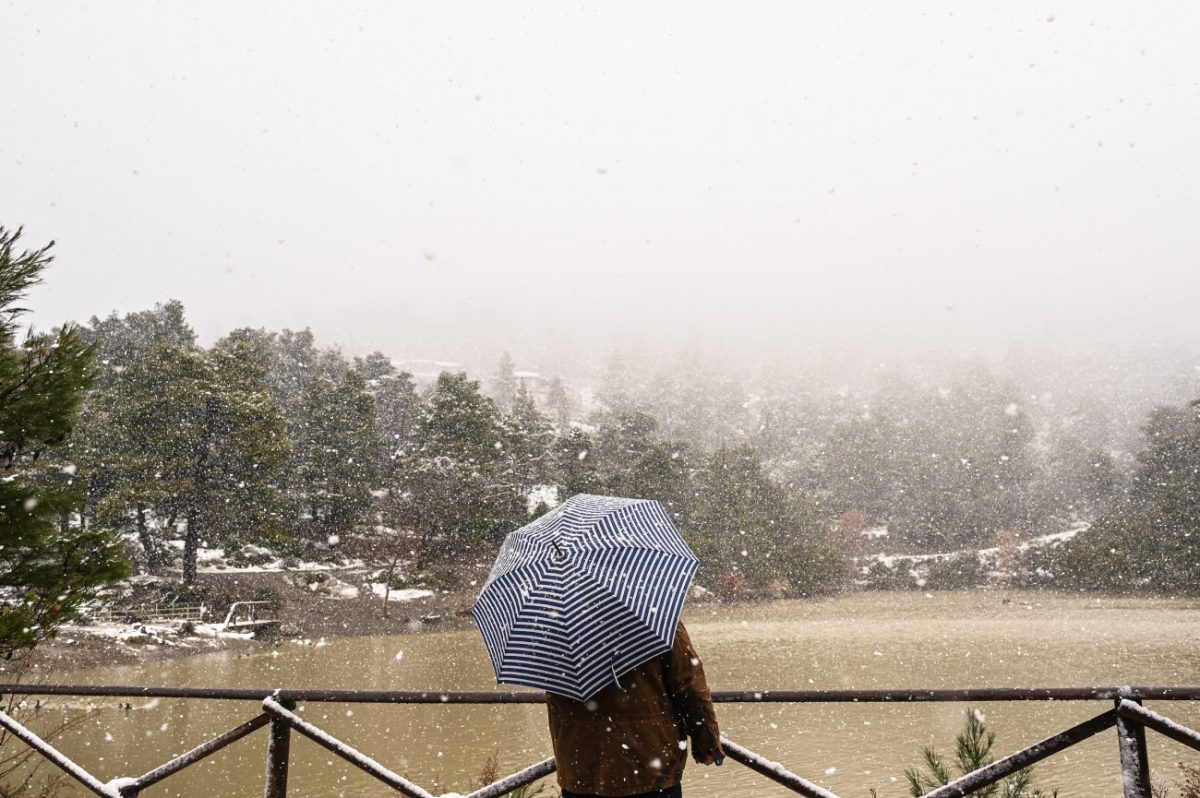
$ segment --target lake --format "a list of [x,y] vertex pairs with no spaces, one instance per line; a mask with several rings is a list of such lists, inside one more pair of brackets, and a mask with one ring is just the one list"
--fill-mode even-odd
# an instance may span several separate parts
[[[694,605],[683,615],[714,690],[1090,686],[1200,684],[1200,600],[1097,597],[1014,591],[859,593],[811,601],[781,601],[749,606]],[[62,683],[245,687],[497,690],[478,632],[461,632],[284,643],[252,653],[224,652],[133,667],[99,668],[56,675]],[[904,768],[920,763],[920,747],[931,745],[950,757],[967,705],[926,704],[718,705],[723,734],[842,796],[907,796]],[[352,706],[314,703],[301,707],[306,718],[433,791],[469,791],[488,755],[496,755],[501,776],[551,755],[544,710],[541,705],[477,706],[435,705]],[[102,778],[138,774],[257,714],[255,703],[137,699],[126,709],[115,699],[68,699],[71,713],[93,704],[99,710],[56,744]],[[262,794],[267,735],[260,730],[207,762],[168,779],[143,795],[187,798]],[[973,703],[995,735],[997,758],[1108,709],[1106,702]],[[1108,731],[1037,766],[1037,784],[1066,796],[1120,796],[1121,789],[1115,732]],[[290,796],[383,796],[391,791],[306,739],[293,735]],[[688,764],[684,794],[741,798],[792,794],[729,760],[720,768]],[[1178,761],[1200,767],[1200,754],[1148,732],[1152,775],[1165,783],[1179,782]],[[1148,706],[1191,726],[1200,726],[1200,702],[1149,702]]]

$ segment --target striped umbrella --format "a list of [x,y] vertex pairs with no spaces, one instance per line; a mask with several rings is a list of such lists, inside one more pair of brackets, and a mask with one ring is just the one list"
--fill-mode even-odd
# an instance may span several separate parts
[[618,676],[671,648],[680,610],[699,563],[658,501],[579,494],[507,537],[472,612],[482,633],[498,682],[534,687],[584,701]]

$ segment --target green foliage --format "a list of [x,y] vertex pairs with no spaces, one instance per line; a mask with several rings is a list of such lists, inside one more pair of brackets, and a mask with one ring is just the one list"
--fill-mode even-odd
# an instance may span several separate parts
[[0,531],[0,654],[7,656],[35,645],[77,614],[81,605],[127,572],[116,537],[110,531],[95,526],[84,528],[73,517],[84,497],[75,477],[76,465],[63,459],[83,391],[91,379],[91,352],[77,330],[67,326],[50,335],[28,335],[23,343],[17,343],[17,320],[22,311],[16,304],[50,261],[49,245],[38,250],[17,251],[21,230],[9,231],[0,226]]
[[307,381],[302,390],[301,423],[294,425],[291,434],[294,448],[289,467],[289,494],[296,498],[297,509],[313,522],[306,534],[316,537],[349,532],[364,516],[370,504],[370,491],[378,473],[374,400],[360,374],[347,368],[339,356],[329,359],[313,378]]
[[[937,788],[948,784],[955,779],[991,764],[995,760],[991,753],[995,740],[995,734],[987,729],[980,714],[969,707],[965,714],[964,729],[956,736],[953,769],[935,749],[929,746],[922,749],[923,766],[904,770],[911,797],[918,798]],[[1018,771],[1005,779],[971,793],[984,798],[1044,798],[1048,794],[1034,786],[1034,770],[1031,766]],[[1057,796],[1058,792],[1056,788],[1048,795]]]
[[555,432],[550,420],[538,410],[524,383],[520,382],[516,390],[511,412],[501,420],[502,430],[503,472],[522,493],[527,492],[535,486],[551,482],[553,477]]
[[415,429],[413,454],[405,459],[401,480],[407,499],[400,519],[414,531],[420,544],[419,559],[421,565],[448,556],[462,557],[467,552],[479,550],[482,556],[491,556],[506,533],[527,521],[523,495],[507,464],[505,452],[505,430],[495,404],[480,392],[478,382],[469,380],[465,374],[440,374]]
[[864,577],[867,589],[878,590],[906,590],[915,589],[920,586],[916,583],[918,578],[912,575],[913,561],[905,558],[900,558],[891,565],[879,560],[871,561]]
[[695,505],[683,525],[684,534],[702,561],[720,569],[731,568],[743,574],[750,589],[762,589],[781,579],[803,594],[828,590],[836,584],[846,566],[828,543],[826,520],[812,503],[783,488],[766,474],[756,453],[748,447],[722,448],[713,454],[697,477]]
[[570,428],[558,437],[555,443],[557,481],[561,487],[563,495],[569,496],[581,493],[604,494],[604,480],[600,470],[600,462],[595,453],[596,445],[591,435],[578,428]]
[[459,586],[461,582],[459,575],[451,568],[432,568],[422,572],[413,579],[413,583],[431,590],[440,591],[448,591],[453,590]]
[[[836,515],[853,508],[863,510],[870,518],[887,522],[893,541],[917,550],[940,551],[986,546],[999,529],[1013,529],[1028,533],[1038,528],[1048,514],[1037,489],[1043,475],[1035,454],[1033,422],[1022,408],[1018,390],[980,371],[948,388],[917,387],[898,380],[884,386],[869,404],[844,410],[844,416],[832,427],[815,458],[813,478],[823,505]],[[874,404],[898,410],[873,409]]]
[[509,353],[505,351],[502,355],[494,381],[494,387],[493,394],[496,405],[501,412],[507,413],[512,410],[517,391],[517,381],[514,374],[515,365]]
[[1120,592],[1135,591],[1194,594],[1200,590],[1200,462],[1200,400],[1181,408],[1159,408],[1151,413],[1144,429],[1147,447],[1138,457],[1138,464],[1128,496],[1088,529],[1050,552],[1046,566],[1053,574],[1057,584],[1086,589]]
[[253,592],[249,600],[266,602],[265,609],[271,613],[276,614],[282,609],[284,604],[283,599],[278,590],[270,587],[259,587]]
[[391,373],[391,362],[378,352],[356,362],[364,371],[352,366],[337,350],[319,350],[310,331],[271,333],[246,329],[234,331],[217,346],[242,345],[250,348],[266,365],[263,381],[280,415],[290,450],[279,475],[287,500],[282,529],[290,536],[325,540],[330,534],[347,534],[364,520],[372,504],[370,492],[378,479],[383,460],[374,393],[381,378]]
[[924,574],[924,589],[933,590],[953,590],[973,588],[985,583],[987,576],[986,570],[974,552],[964,552],[950,557],[935,559],[928,562]]
[[183,565],[185,582],[195,578],[196,555],[201,539],[236,550],[248,542],[277,543],[281,532],[279,470],[290,449],[279,411],[267,388],[268,354],[251,335],[233,335],[206,351],[196,348],[177,302],[149,312],[94,322],[89,334],[96,347],[121,361],[107,360],[100,385],[88,397],[80,453],[87,465],[89,509],[100,521],[121,528],[133,525],[151,568],[165,561],[164,538],[175,537],[179,523],[186,525]]

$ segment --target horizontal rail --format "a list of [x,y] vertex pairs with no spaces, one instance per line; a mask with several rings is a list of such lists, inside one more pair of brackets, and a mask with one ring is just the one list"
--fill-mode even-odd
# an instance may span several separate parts
[[[94,685],[0,684],[0,694],[167,698],[190,698],[259,701],[271,696],[280,701],[349,703],[484,704],[540,704],[545,702],[545,694],[537,691],[403,691],[249,688],[157,687]],[[715,703],[899,703],[932,702],[1087,701],[1120,699],[1200,701],[1200,686],[1132,687],[990,688],[861,690],[799,690],[713,691],[712,697]]]
[[[436,798],[430,792],[292,712],[299,701],[323,702],[437,704],[543,703],[546,695],[536,692],[377,691],[355,690],[260,690],[249,688],[166,688],[93,685],[0,685],[0,693],[23,695],[50,695],[251,700],[261,701],[261,714],[136,778],[122,777],[104,783],[8,715],[0,711],[0,725],[96,794],[108,798],[135,798],[141,791],[267,725],[271,725],[267,796],[283,796],[286,790],[289,730],[294,730],[410,798]],[[1200,687],[1128,687],[1071,688],[984,688],[913,690],[728,691],[713,694],[721,702],[849,703],[1007,701],[1060,701],[1113,700],[1116,707],[930,791],[923,798],[962,798],[1116,725],[1126,798],[1150,795],[1149,774],[1145,760],[1144,729],[1148,728],[1200,751],[1200,733],[1140,705],[1141,699],[1200,701]],[[723,736],[725,753],[748,768],[807,798],[838,798],[833,793]],[[494,798],[553,773],[557,765],[552,757],[470,793],[466,798]]]

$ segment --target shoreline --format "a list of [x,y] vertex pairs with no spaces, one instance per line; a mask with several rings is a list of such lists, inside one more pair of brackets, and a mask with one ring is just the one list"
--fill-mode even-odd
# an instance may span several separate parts
[[[202,574],[198,584],[209,597],[243,601],[269,594],[278,605],[280,626],[272,633],[258,637],[250,633],[218,633],[215,624],[189,625],[179,621],[112,623],[103,626],[69,625],[22,657],[0,662],[0,681],[27,681],[54,682],[56,673],[101,667],[144,664],[224,651],[265,651],[290,641],[313,642],[332,639],[461,631],[476,628],[470,612],[485,574],[466,573],[462,587],[389,602],[385,618],[383,599],[365,589],[349,595],[335,590],[317,590],[303,572],[293,571],[239,572]],[[943,592],[1000,593],[1089,597],[1099,601],[1120,601],[1129,595],[1019,588],[974,588]],[[778,600],[768,596],[719,601],[711,595],[689,599],[689,606],[722,607],[752,607]],[[809,597],[804,601],[823,603],[845,595],[871,591],[849,591]],[[336,586],[364,572],[360,569],[345,569],[329,582]],[[1195,601],[1195,597],[1178,596],[1173,598]],[[1139,596],[1169,600],[1168,596]],[[1002,604],[1014,599],[1004,596]]]
[[[304,583],[304,571],[203,573],[197,582],[209,597],[242,601],[269,594],[279,607],[277,631],[258,637],[250,633],[219,633],[215,624],[197,624],[189,634],[183,621],[118,622],[103,624],[67,624],[24,656],[0,664],[0,681],[8,681],[11,675],[45,681],[57,672],[155,662],[228,650],[266,650],[287,639],[312,639],[457,631],[475,627],[468,611],[476,596],[474,588],[435,592],[424,597],[390,601],[386,618],[382,599],[364,589],[349,597],[319,592]],[[350,569],[339,576],[354,577],[362,569]]]

